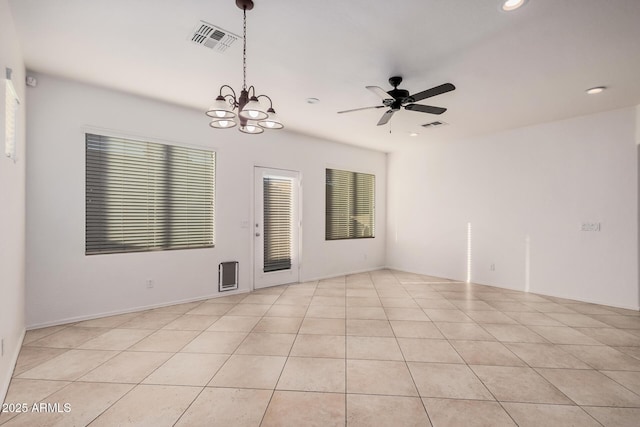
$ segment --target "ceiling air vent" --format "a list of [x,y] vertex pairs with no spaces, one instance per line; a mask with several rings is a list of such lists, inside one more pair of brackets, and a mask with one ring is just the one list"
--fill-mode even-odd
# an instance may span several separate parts
[[193,34],[191,34],[191,40],[192,42],[203,46],[218,52],[224,52],[233,45],[235,41],[241,39],[241,37],[219,27],[217,27],[204,21],[199,21],[194,30]]
[[447,123],[440,121],[436,121],[428,123],[422,125],[422,127],[429,128],[433,127],[437,127],[447,125]]

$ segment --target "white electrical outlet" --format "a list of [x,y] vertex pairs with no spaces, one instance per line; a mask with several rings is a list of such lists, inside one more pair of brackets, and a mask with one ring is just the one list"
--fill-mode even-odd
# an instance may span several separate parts
[[153,279],[147,279],[146,282],[146,287],[148,288],[152,288],[154,287],[154,283]]
[[490,264],[490,271],[495,271],[495,264],[491,263],[493,264]]

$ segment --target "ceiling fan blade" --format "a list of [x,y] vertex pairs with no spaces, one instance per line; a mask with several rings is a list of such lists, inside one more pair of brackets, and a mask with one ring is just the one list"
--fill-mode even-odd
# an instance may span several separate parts
[[395,112],[397,110],[393,110],[389,109],[391,110],[386,111],[380,119],[378,123],[376,124],[379,126],[386,124],[391,118]]
[[404,108],[408,110],[421,112],[426,113],[434,114],[438,115],[443,113],[448,109],[444,108],[418,104],[409,104],[404,107]]
[[435,96],[455,90],[455,86],[449,82],[444,84],[440,85],[424,91],[411,95],[413,102],[419,101],[427,98]]
[[370,109],[374,109],[385,108],[384,104],[379,106],[365,107],[347,110],[341,111],[338,112],[338,114],[351,112],[365,110]]
[[378,96],[384,101],[388,100],[392,102],[394,101],[394,98],[381,88],[377,86],[366,86],[366,88]]

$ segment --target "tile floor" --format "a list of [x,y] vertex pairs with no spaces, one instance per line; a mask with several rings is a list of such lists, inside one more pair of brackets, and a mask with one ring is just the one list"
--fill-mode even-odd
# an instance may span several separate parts
[[2,426],[140,425],[159,426],[490,426],[640,426],[640,312],[632,311],[387,270],[375,272],[265,289],[260,291],[42,329],[27,332],[5,403],[59,403],[59,412],[0,413]]

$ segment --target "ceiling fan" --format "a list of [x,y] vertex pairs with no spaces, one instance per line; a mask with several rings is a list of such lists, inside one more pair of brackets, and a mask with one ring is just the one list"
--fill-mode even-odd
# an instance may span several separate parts
[[455,86],[451,83],[447,83],[410,95],[408,91],[403,89],[397,89],[402,81],[402,77],[398,76],[394,76],[388,79],[393,89],[388,92],[377,86],[366,86],[366,88],[382,98],[383,105],[346,110],[338,112],[339,114],[369,109],[389,108],[382,116],[376,125],[380,126],[386,124],[391,118],[395,112],[403,108],[407,110],[439,115],[445,112],[446,108],[417,104],[415,102],[455,90]]

